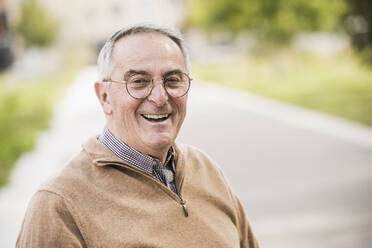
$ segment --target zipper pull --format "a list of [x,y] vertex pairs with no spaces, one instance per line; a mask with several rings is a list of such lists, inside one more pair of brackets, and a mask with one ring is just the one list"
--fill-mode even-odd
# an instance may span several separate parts
[[189,213],[188,215],[188,211],[187,206],[185,201],[181,198],[181,204],[183,208],[185,216],[186,217],[188,217]]

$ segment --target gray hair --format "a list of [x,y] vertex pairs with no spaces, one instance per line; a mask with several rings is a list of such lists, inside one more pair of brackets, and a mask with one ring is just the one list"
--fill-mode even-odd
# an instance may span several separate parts
[[155,24],[136,24],[136,25],[125,27],[121,29],[112,35],[105,43],[100,51],[97,62],[98,68],[98,80],[101,81],[105,80],[109,80],[113,71],[115,65],[111,59],[112,52],[115,44],[118,40],[124,37],[132,34],[141,33],[145,33],[154,32],[162,34],[168,37],[177,44],[179,48],[180,48],[185,60],[186,67],[188,74],[190,71],[190,66],[189,59],[186,48],[185,48],[183,39],[180,33],[176,30],[164,27],[158,26],[153,25]]

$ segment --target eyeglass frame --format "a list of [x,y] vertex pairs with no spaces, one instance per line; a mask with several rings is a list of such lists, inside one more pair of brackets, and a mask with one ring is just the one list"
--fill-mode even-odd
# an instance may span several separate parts
[[[144,99],[148,97],[151,93],[154,88],[154,77],[151,78],[151,82],[152,86],[151,89],[147,95],[143,97],[134,97],[130,92],[128,89],[128,83],[129,83],[124,77],[123,81],[113,80],[111,78],[102,80],[102,82],[110,82],[122,84],[125,84],[126,86],[127,93],[132,97],[136,99]],[[181,72],[176,72],[183,75],[188,79],[188,87],[184,94],[183,94],[180,96],[172,96],[168,91],[165,86],[165,77],[169,75],[169,73],[167,73],[163,76],[162,77],[162,84],[164,88],[164,89],[169,96],[176,98],[180,98],[186,95],[188,92],[190,88],[192,79],[187,73]]]

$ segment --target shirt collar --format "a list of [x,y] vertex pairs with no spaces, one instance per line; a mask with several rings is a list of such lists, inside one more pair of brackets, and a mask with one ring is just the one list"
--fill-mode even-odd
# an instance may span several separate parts
[[[110,150],[118,157],[128,164],[148,173],[149,174],[153,174],[154,164],[161,164],[161,161],[157,158],[144,154],[129,146],[114,136],[106,126],[102,133],[97,139],[103,144]],[[175,150],[173,146],[169,150],[164,165],[171,169],[175,172],[174,157],[175,159]]]

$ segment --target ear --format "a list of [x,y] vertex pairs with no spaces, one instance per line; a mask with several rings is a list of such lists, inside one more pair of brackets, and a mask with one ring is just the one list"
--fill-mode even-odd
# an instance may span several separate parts
[[110,100],[110,96],[108,91],[109,91],[108,87],[106,87],[105,83],[101,81],[97,82],[95,82],[94,86],[96,95],[101,105],[103,110],[106,115],[111,115],[113,110],[112,111],[112,106]]

